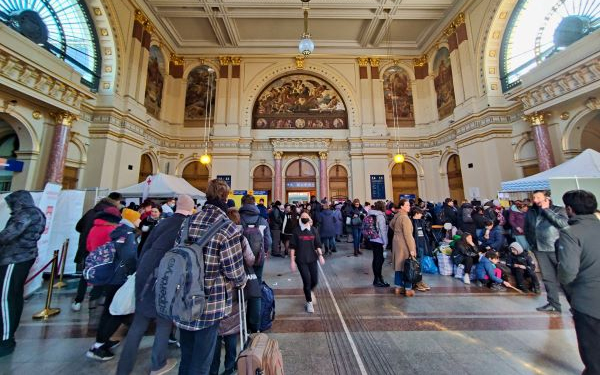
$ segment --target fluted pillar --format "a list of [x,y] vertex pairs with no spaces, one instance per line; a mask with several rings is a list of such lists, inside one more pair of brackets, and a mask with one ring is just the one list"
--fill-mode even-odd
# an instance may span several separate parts
[[51,147],[45,181],[53,183],[62,184],[65,162],[66,161],[70,129],[73,121],[74,121],[78,118],[71,113],[65,111],[65,112],[50,113],[55,122],[55,127]]
[[530,123],[532,128],[532,133],[538,157],[540,171],[544,171],[554,167],[555,163],[549,131],[547,126],[546,119],[549,115],[548,113],[543,113],[535,112],[532,114],[524,116],[524,120]]
[[327,163],[327,156],[328,156],[327,152],[319,152],[320,164],[319,163],[320,183],[320,187],[321,199],[326,197],[330,199],[328,192],[328,186]]
[[273,201],[283,201],[282,180],[282,167],[281,163],[284,152],[278,151],[273,152],[275,169],[275,184],[273,197]]

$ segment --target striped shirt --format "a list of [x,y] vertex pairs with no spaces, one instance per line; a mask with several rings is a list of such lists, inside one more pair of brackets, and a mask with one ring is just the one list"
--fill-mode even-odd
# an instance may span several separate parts
[[[175,325],[180,328],[191,331],[197,331],[211,326],[230,314],[232,309],[232,286],[239,287],[243,286],[246,280],[246,276],[243,265],[243,257],[241,245],[241,233],[232,221],[220,229],[204,248],[204,257],[205,271],[204,283],[207,300],[205,310],[200,319],[190,325],[175,321]],[[191,240],[196,241],[214,223],[228,217],[221,209],[213,205],[205,204],[202,210],[192,216],[190,220],[189,235]],[[176,245],[181,242],[181,231],[176,242]]]

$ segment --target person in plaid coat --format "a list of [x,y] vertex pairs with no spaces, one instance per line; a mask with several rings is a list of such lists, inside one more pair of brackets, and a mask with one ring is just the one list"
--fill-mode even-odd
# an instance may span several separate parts
[[[180,375],[192,374],[197,375],[208,375],[216,344],[218,328],[221,320],[232,313],[232,287],[240,288],[244,286],[246,281],[246,276],[243,265],[243,256],[241,244],[241,233],[233,222],[229,221],[227,225],[220,229],[204,248],[205,291],[207,298],[205,310],[200,318],[191,324],[175,321],[175,325],[180,329],[181,361],[179,371]],[[230,188],[224,180],[214,179],[209,182],[206,193],[207,200],[201,211],[191,217],[189,232],[190,239],[195,241],[212,225],[224,218],[228,220],[226,213],[228,208],[226,203]],[[182,239],[180,234],[177,244]]]

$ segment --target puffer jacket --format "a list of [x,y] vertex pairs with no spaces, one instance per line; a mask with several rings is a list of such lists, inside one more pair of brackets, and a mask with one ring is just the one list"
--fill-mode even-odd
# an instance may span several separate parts
[[127,279],[127,276],[132,274],[136,271],[137,263],[137,238],[134,226],[128,220],[123,219],[119,225],[110,234],[110,238],[115,244],[116,249],[115,262],[118,262],[119,266],[115,272],[111,280],[108,284],[111,285],[123,285]]
[[319,213],[321,226],[320,226],[319,230],[321,238],[325,238],[334,237],[336,234],[336,219],[333,211],[329,209],[325,209]]
[[564,208],[558,206],[552,205],[547,209],[542,209],[535,205],[526,213],[525,224],[525,236],[532,250],[550,252],[556,251],[556,247],[559,236],[559,231],[568,226],[568,217]]
[[12,193],[5,198],[8,205],[11,210],[11,214],[6,226],[0,233],[0,265],[5,265],[24,262],[37,258],[38,252],[37,243],[45,229],[46,222],[46,218],[43,212],[36,206],[30,193],[24,190],[20,190]]
[[111,240],[110,234],[117,226],[117,224],[114,224],[102,219],[94,219],[94,225],[89,232],[87,236],[87,251],[91,252],[100,246],[103,245]]
[[78,264],[82,262],[88,254],[87,245],[87,238],[96,218],[99,213],[103,212],[105,208],[113,206],[118,208],[116,202],[107,198],[104,198],[91,209],[86,212],[78,222],[75,228],[78,233],[80,233],[77,251],[74,262]]
[[265,229],[262,231],[263,235],[265,252],[269,252],[271,248],[272,242],[272,237],[270,231],[269,224],[265,218],[261,216],[259,209],[256,205],[252,204],[244,204],[239,210],[242,225],[258,224],[260,228],[260,226],[264,226]]

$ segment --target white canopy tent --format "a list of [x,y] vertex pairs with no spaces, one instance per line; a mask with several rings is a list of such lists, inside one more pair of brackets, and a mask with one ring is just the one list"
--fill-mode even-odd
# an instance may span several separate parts
[[128,187],[116,190],[122,194],[124,198],[139,198],[143,197],[156,198],[166,198],[175,197],[179,194],[186,194],[193,198],[202,201],[206,201],[206,194],[194,187],[184,179],[179,177],[174,176],[161,173],[148,176],[145,181]]
[[510,192],[529,192],[537,190],[551,190],[550,180],[558,178],[569,178],[576,180],[579,178],[600,178],[600,153],[591,149],[587,149],[579,155],[555,167],[531,176],[516,180],[501,183],[501,192],[509,193]]

